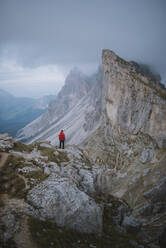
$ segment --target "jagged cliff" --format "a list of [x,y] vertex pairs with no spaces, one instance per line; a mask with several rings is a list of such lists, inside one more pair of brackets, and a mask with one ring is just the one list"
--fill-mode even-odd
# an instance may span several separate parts
[[129,63],[120,58],[112,52],[105,50],[103,53],[103,69],[104,73],[103,84],[103,102],[104,100],[103,108],[105,115],[105,124],[108,121],[112,128],[118,128],[120,132],[124,132],[128,134],[135,135],[141,132],[145,133],[154,138],[160,147],[164,146],[166,143],[166,108],[165,104],[166,100],[166,90],[162,85],[157,82],[153,81],[140,72],[137,72],[137,67],[135,67],[133,63]]
[[166,221],[165,215],[166,211],[165,204],[165,190],[166,174],[165,170],[166,162],[166,91],[161,84],[144,75],[140,72],[138,73],[134,64],[125,61],[119,57],[114,52],[104,49],[102,58],[103,62],[102,111],[103,117],[101,126],[91,138],[84,143],[90,150],[90,154],[94,161],[102,166],[103,170],[96,178],[96,183],[99,191],[119,197],[127,202],[132,209],[133,214],[142,221],[143,229],[151,243],[158,239],[164,232],[164,228]]

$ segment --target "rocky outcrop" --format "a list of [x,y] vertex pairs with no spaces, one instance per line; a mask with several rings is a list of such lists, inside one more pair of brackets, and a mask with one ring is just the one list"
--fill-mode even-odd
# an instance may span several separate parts
[[0,134],[0,151],[5,151],[10,149],[13,148],[15,142],[12,137],[8,134],[7,133],[5,134]]
[[[102,194],[97,189],[95,179],[97,175],[103,169],[93,162],[89,156],[89,151],[80,148],[76,146],[67,146],[64,151],[47,143],[38,143],[31,145],[26,145],[19,143],[15,143],[12,149],[8,150],[8,158],[4,165],[0,170],[0,240],[2,247],[7,248],[15,247],[16,248],[41,247],[56,244],[60,247],[90,247],[93,245],[97,247],[99,242],[102,247],[112,246],[115,244],[120,248],[122,241],[128,247],[139,247],[138,241],[134,237],[136,231],[140,233],[141,225],[133,215],[128,205],[124,202],[107,194]],[[131,245],[134,238],[136,246]]]
[[29,193],[27,197],[28,202],[33,206],[39,210],[41,216],[45,219],[49,219],[52,221],[56,222],[58,226],[69,228],[80,232],[91,233],[101,233],[102,229],[102,208],[94,202],[95,201],[86,194],[78,189],[75,184],[69,181],[69,179],[64,178],[53,175],[55,176],[51,176],[42,183],[32,189]]

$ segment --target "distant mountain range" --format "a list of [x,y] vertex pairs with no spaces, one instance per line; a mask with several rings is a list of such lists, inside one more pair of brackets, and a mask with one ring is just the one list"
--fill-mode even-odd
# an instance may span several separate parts
[[5,132],[9,133],[13,136],[15,136],[18,130],[26,125],[31,122],[45,112],[48,106],[49,102],[56,97],[52,95],[48,96],[44,96],[43,98],[37,99],[30,98],[26,97],[16,97],[6,91],[0,89],[0,131],[1,133],[5,133]]
[[58,142],[58,135],[61,128],[65,131],[67,139],[66,141],[72,144],[78,144],[90,135],[98,126],[100,122],[101,112],[101,97],[102,75],[102,70],[99,66],[98,72],[93,75],[89,77],[85,75],[76,68],[72,69],[66,78],[65,83],[63,87],[57,96],[55,100],[51,101],[47,110],[45,113],[22,129],[18,131],[16,138],[18,141],[31,143],[36,141],[43,140],[48,140],[52,143]]

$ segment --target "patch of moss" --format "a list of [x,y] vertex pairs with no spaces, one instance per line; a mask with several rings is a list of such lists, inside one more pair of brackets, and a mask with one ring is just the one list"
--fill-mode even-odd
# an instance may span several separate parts
[[58,152],[58,155],[53,154],[55,153],[55,150],[51,148],[42,147],[38,146],[38,151],[39,149],[42,156],[47,156],[49,161],[51,161],[57,163],[60,167],[60,163],[63,162],[68,162],[69,160],[69,159],[66,152],[62,151]]
[[120,57],[118,56],[117,55],[116,61],[121,64],[124,65],[128,66],[129,65],[131,64]]
[[69,159],[66,152],[61,151],[61,153],[60,151],[58,157],[59,161],[64,162],[69,162]]
[[[25,178],[29,179],[27,183],[30,187],[34,186],[34,183],[31,183],[31,179],[33,179],[35,183],[35,185],[46,179],[49,176],[42,171],[43,170],[34,171],[30,171],[26,173],[20,171],[18,175],[18,171],[18,170],[25,167],[26,166],[31,166],[25,162],[24,158],[11,155],[10,155],[7,160],[4,166],[0,171],[0,193],[7,193],[12,197],[18,197],[20,198],[25,197],[28,191],[25,189],[26,187],[24,179]],[[20,177],[19,174],[21,175]]]
[[39,145],[38,150],[40,150],[41,155],[43,156],[47,156],[49,161],[56,162],[57,164],[58,161],[54,153],[55,152],[52,148],[40,147]]
[[5,205],[2,199],[0,199],[0,208],[4,207]]
[[[31,233],[34,240],[37,244],[39,248],[51,247],[55,248],[68,248],[68,247],[72,248],[76,248],[80,247],[84,248],[89,247],[90,244],[93,244],[95,247],[100,240],[100,239],[97,235],[83,234],[75,231],[64,229],[66,228],[58,227],[56,224],[49,221],[43,221],[35,219],[31,217],[29,220],[29,224]],[[103,246],[99,246],[97,247],[101,247]],[[109,246],[104,246],[107,247]]]
[[[130,209],[126,201],[122,201],[115,197],[114,196],[101,194],[96,197],[96,199],[99,203],[102,202],[104,203],[103,225],[103,236],[109,236],[110,247],[125,248],[125,247],[129,248],[131,247],[132,248],[134,246],[129,242],[134,240],[139,245],[143,245],[143,247],[150,248],[150,247],[144,244],[144,242],[139,239],[136,235],[128,233],[122,232],[119,230],[115,224],[115,220],[118,215],[119,215],[119,211],[118,208],[123,205],[128,207],[129,212],[130,210]],[[122,220],[118,220],[121,222],[123,221],[123,217],[121,216]]]
[[[125,248],[131,248],[136,247],[131,244],[131,241],[136,241],[136,243],[142,247],[141,245],[143,245],[143,247],[148,247],[133,234],[125,233],[118,230],[114,223],[113,217],[117,216],[117,207],[119,205],[120,204],[116,201],[114,202],[113,202],[112,206],[105,205],[104,209],[103,224],[103,230],[104,234],[110,237],[110,247]],[[117,205],[116,207],[116,204],[119,204]]]
[[16,151],[21,152],[25,152],[29,153],[32,152],[33,148],[34,150],[35,145],[33,144],[27,145],[23,143],[17,142],[14,144],[13,150]]
[[24,162],[23,158],[12,156],[14,155],[9,155],[9,156],[4,166],[2,167],[0,171],[0,193],[7,193],[9,196],[14,197],[23,198],[26,193],[25,187],[25,183],[23,179],[19,177],[18,172],[17,174],[18,169],[23,167]]
[[18,248],[14,240],[12,239],[10,239],[6,241],[0,240],[0,247],[3,248]]
[[41,171],[31,171],[29,172],[24,174],[25,177],[28,178],[32,178],[38,181],[39,182],[43,181],[44,180],[49,176]]

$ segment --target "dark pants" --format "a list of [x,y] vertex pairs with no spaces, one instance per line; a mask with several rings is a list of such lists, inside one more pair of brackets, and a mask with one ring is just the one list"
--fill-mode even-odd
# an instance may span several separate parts
[[60,143],[59,148],[61,148],[61,144],[63,149],[64,149],[64,140],[60,140]]

